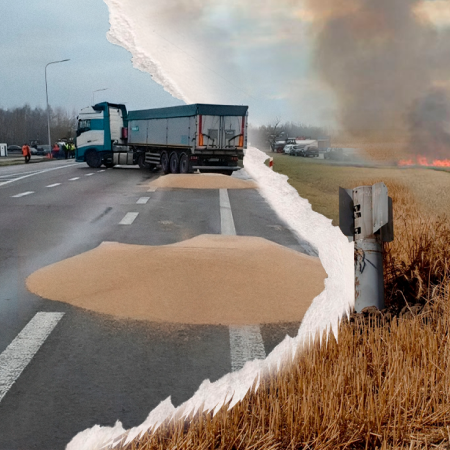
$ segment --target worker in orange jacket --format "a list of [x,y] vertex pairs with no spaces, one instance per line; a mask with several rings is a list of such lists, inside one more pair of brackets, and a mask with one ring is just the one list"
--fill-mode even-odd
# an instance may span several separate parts
[[22,153],[25,159],[25,163],[27,163],[30,161],[31,157],[31,152],[30,147],[26,144],[25,143],[22,147]]

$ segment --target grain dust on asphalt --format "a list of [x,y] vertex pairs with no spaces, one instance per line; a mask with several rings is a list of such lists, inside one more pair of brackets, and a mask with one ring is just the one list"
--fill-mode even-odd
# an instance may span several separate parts
[[40,269],[29,276],[26,281],[27,289],[44,298],[64,302],[93,311],[120,317],[152,321],[194,324],[210,324],[237,325],[300,321],[314,298],[323,291],[326,274],[318,258],[308,256],[259,237],[212,235],[203,235],[175,244],[159,246],[146,246],[115,243],[103,243],[95,249]]
[[248,181],[220,174],[167,174],[169,175],[162,176],[149,183],[148,187],[159,188],[197,189],[257,189],[258,187],[256,183],[252,181]]

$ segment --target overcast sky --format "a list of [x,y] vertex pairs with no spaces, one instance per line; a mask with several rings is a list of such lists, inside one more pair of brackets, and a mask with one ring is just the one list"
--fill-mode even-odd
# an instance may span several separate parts
[[[0,31],[0,78],[1,82],[0,107],[9,108],[26,104],[45,108],[45,83],[44,70],[47,63],[67,58],[71,61],[48,66],[47,71],[49,102],[53,107],[62,106],[70,111],[79,109],[92,103],[93,90],[108,88],[95,93],[95,102],[104,100],[126,104],[128,109],[142,109],[175,105],[184,103],[168,93],[147,74],[133,67],[131,52],[108,41],[107,34],[110,28],[108,6],[101,0],[17,0],[3,3],[0,8],[2,20]],[[267,123],[278,117],[282,119],[316,123],[320,121],[314,109],[306,105],[314,101],[315,91],[304,76],[307,70],[307,46],[301,54],[277,39],[267,20],[260,23],[256,34],[247,12],[239,17],[229,15],[235,11],[219,7],[212,9],[205,8],[201,25],[208,31],[221,32],[228,45],[214,48],[212,41],[208,59],[199,56],[190,39],[184,39],[176,22],[168,21],[167,13],[160,21],[156,16],[143,28],[147,31],[156,30],[160,39],[167,44],[166,55],[169,60],[184,55],[186,66],[199,66],[218,87],[219,96],[191,96],[187,102],[209,102],[232,104],[249,104],[252,123]],[[296,116],[289,103],[289,92],[298,88],[299,84],[292,85],[293,74],[304,87],[305,102],[297,109],[303,112]],[[141,17],[140,5],[161,3],[160,2],[115,2],[129,5],[130,18]],[[184,29],[189,35],[189,25],[198,26],[188,14]],[[207,88],[198,78],[197,85],[206,94]],[[240,48],[244,51],[232,53],[231,47]],[[200,33],[197,39],[204,39],[207,34]],[[183,17],[178,15],[177,20],[183,22]],[[124,24],[123,34],[128,31]],[[283,85],[274,86],[284,80]]]
[[[339,4],[333,0],[184,0],[4,0],[0,7],[2,22],[0,29],[0,107],[9,108],[26,104],[45,108],[45,87],[44,68],[48,62],[70,58],[68,62],[50,65],[47,70],[49,101],[53,107],[59,106],[76,111],[91,104],[94,90],[106,89],[95,93],[95,101],[125,103],[128,109],[144,109],[182,104],[182,98],[188,103],[200,102],[250,105],[250,122],[257,125],[272,122],[277,119],[316,125],[335,125],[337,89],[326,85],[313,69],[314,34],[321,15],[329,14]],[[427,1],[411,0],[411,4],[425,5],[433,14],[433,21],[450,23],[450,0]],[[329,55],[324,63],[341,60],[338,43],[335,51]],[[366,4],[360,0],[346,0],[346,5]]]
[[28,104],[33,108],[37,106],[45,109],[45,65],[51,61],[70,59],[70,61],[48,66],[47,72],[49,103],[53,106],[61,106],[71,111],[90,105],[92,101],[93,91],[105,88],[109,89],[95,93],[95,101],[124,102],[130,109],[136,109],[176,105],[182,103],[164,91],[162,87],[153,81],[150,75],[132,67],[130,53],[118,46],[107,41],[106,34],[109,29],[108,8],[102,0],[16,0],[2,2],[0,8],[2,20],[0,30],[0,107],[7,108]]

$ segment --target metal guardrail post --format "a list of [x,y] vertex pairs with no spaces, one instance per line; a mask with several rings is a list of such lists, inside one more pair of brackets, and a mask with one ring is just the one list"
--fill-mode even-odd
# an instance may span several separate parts
[[387,188],[384,183],[378,183],[372,186],[359,186],[352,190],[339,188],[339,225],[342,232],[355,242],[355,311],[359,312],[366,307],[375,306],[379,309],[384,309],[383,247],[381,242],[391,242],[393,238],[393,221],[392,200],[387,194]]

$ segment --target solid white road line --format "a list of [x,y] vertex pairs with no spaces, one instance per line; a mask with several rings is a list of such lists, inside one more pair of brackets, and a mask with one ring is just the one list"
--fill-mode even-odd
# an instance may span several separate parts
[[139,214],[138,212],[129,212],[131,213],[127,213],[124,217],[119,223],[121,225],[131,225]]
[[[264,359],[266,356],[262,337],[260,331],[259,325],[252,325],[248,326],[229,326],[230,339],[231,361],[232,371],[236,371],[242,368],[247,361],[258,359]],[[230,203],[228,193],[226,189],[220,189],[220,205],[221,227],[221,234],[226,235],[236,235],[235,227]]]
[[93,173],[87,173],[89,174],[85,174],[85,176],[91,176],[95,174]]
[[236,232],[228,194],[227,189],[220,189],[220,205],[221,227],[221,234],[228,235],[236,235]]
[[12,196],[12,198],[17,198],[29,195],[34,193],[34,191],[29,191],[25,192]]
[[251,325],[247,326],[229,326],[230,339],[231,359],[232,372],[243,368],[246,362],[256,359],[265,359],[266,355],[262,337],[260,333],[260,329],[258,325]]
[[46,187],[50,188],[55,187],[61,185],[61,183],[55,183],[47,186]]
[[73,167],[72,163],[71,165],[66,165],[54,168],[46,169],[39,171],[38,171],[21,176],[14,179],[10,180],[0,183],[0,186],[7,184],[32,176],[48,172],[50,171],[62,169],[62,168]]
[[137,200],[136,204],[145,204],[149,201],[150,197],[142,197]]
[[80,179],[80,177],[76,177],[69,179],[69,181],[74,181]]
[[41,346],[65,313],[54,313],[38,312],[11,343],[0,355],[0,402],[5,395],[37,352]]

